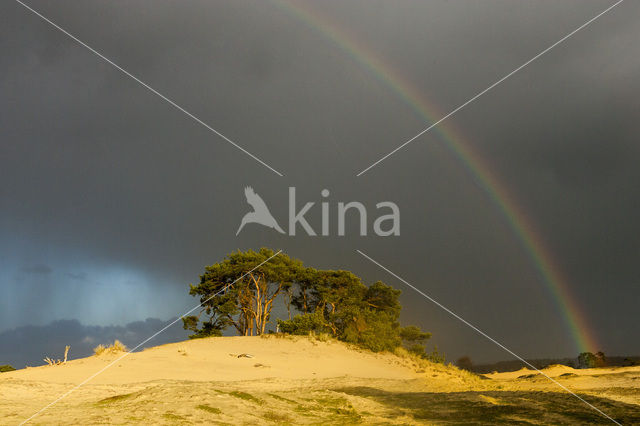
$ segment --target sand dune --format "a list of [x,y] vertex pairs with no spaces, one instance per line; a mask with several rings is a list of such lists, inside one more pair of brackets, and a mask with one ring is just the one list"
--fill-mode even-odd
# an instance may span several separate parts
[[[489,424],[525,421],[548,423],[603,422],[604,418],[565,392],[559,392],[553,383],[529,370],[488,375],[484,378],[457,369],[408,357],[362,351],[339,342],[305,337],[272,337],[230,337],[202,339],[160,346],[127,356],[33,420],[36,424],[213,424],[327,423],[332,424],[407,424],[443,422]],[[70,361],[64,365],[29,368],[0,375],[0,416],[5,424],[17,424],[90,376],[116,360],[121,354],[107,354]],[[587,370],[575,370],[562,366],[554,366],[544,371],[626,423],[640,421],[639,368]]]
[[[200,339],[151,348],[128,356],[91,381],[96,384],[126,384],[144,381],[164,380],[215,381],[235,381],[252,380],[276,377],[283,379],[305,379],[335,377],[345,375],[367,378],[414,378],[419,375],[411,370],[394,363],[390,356],[364,352],[357,352],[338,342],[320,342],[305,338],[285,339],[246,337],[226,337],[220,338]],[[12,372],[6,376],[26,380],[36,380],[57,383],[78,383],[123,355],[107,354],[72,361],[54,368],[45,366]],[[247,353],[250,357],[238,356]]]

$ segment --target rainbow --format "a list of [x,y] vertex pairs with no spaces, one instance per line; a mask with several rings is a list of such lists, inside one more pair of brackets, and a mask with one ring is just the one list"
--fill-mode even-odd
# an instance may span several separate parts
[[[514,198],[489,165],[465,140],[458,131],[451,126],[451,121],[447,121],[434,128],[449,149],[481,186],[506,221],[535,266],[564,321],[578,352],[595,351],[599,348],[596,338],[590,331],[588,323],[571,293],[569,284],[558,266],[553,261],[551,253],[545,246],[534,226],[532,221],[518,206]],[[314,9],[308,4],[298,0],[273,0],[276,5],[328,38],[353,59],[401,98],[424,122],[433,123],[445,114],[426,99],[416,87],[396,69],[367,46],[359,41],[344,29],[337,26],[326,16]]]

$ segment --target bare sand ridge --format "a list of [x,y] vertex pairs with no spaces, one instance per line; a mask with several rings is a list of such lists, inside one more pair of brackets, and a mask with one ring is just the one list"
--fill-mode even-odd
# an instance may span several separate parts
[[[524,422],[535,424],[562,423],[607,423],[606,419],[534,371],[526,370],[482,376],[407,356],[370,353],[333,340],[323,341],[309,337],[228,337],[201,339],[160,346],[129,355],[33,420],[33,424],[191,424],[321,424],[400,424],[467,423],[486,424]],[[36,367],[0,374],[0,423],[17,424],[116,359],[121,353],[73,360],[64,365]],[[609,369],[576,370],[562,366],[551,366],[545,372],[622,422],[630,424],[640,422],[640,367]]]

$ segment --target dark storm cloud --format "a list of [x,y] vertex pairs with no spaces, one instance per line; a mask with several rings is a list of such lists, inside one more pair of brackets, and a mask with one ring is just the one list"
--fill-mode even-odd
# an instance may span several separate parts
[[[131,349],[144,340],[171,322],[148,317],[146,320],[129,323],[123,326],[89,326],[81,324],[78,320],[59,320],[43,326],[25,326],[5,331],[0,333],[0,365],[8,364],[16,368],[23,368],[27,366],[36,366],[44,364],[43,357],[49,357],[55,359],[62,359],[65,346],[70,345],[69,360],[93,355],[93,349],[100,344],[107,345],[112,344],[115,339],[119,340]],[[187,338],[187,332],[177,323],[167,328],[166,332],[160,335],[140,348],[179,341]]]
[[[425,135],[358,179],[354,174],[429,125],[383,82],[321,32],[270,2],[133,2],[125,8],[111,2],[34,1],[29,4],[280,171],[282,179],[202,127],[14,2],[0,4],[0,277],[0,330],[72,317],[89,324],[121,324],[149,316],[168,318],[196,304],[185,290],[203,268],[234,249],[276,246],[316,267],[351,269],[371,282],[380,279],[403,286],[353,252],[358,247],[526,357],[574,356],[563,320],[536,269],[494,204],[434,131]],[[640,191],[638,162],[640,48],[636,23],[640,5],[628,1],[448,120],[510,190],[559,265],[606,352],[640,353],[633,326],[637,321]],[[601,1],[533,2],[518,4],[506,0],[471,3],[462,1],[399,2],[343,1],[310,3],[395,68],[431,103],[446,113],[607,7]],[[394,239],[287,237],[256,226],[234,235],[247,208],[242,188],[253,185],[279,222],[287,223],[287,186],[296,186],[299,203],[316,201],[309,220],[319,229],[320,190],[331,189],[332,213],[338,201],[360,200],[374,211],[375,202],[391,199],[402,208],[401,236]],[[450,357],[467,353],[479,359],[499,359],[505,356],[441,311],[403,288],[404,321],[423,325]],[[23,274],[22,266],[49,265],[50,274]]]
[[36,265],[30,266],[26,266],[21,268],[21,272],[22,272],[30,274],[39,274],[46,275],[51,273],[52,271],[51,267],[42,264],[38,264]]
[[83,280],[83,281],[87,279],[87,274],[83,272],[79,273],[66,272],[65,275],[67,277],[74,280]]

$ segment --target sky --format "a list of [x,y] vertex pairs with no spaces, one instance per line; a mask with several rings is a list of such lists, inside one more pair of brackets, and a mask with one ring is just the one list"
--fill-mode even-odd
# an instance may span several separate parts
[[[197,304],[187,290],[205,268],[234,250],[272,246],[316,268],[349,269],[369,283],[381,280],[402,290],[403,324],[416,324],[433,333],[432,342],[452,360],[464,354],[483,363],[512,357],[355,251],[362,251],[524,358],[577,356],[576,340],[531,256],[483,186],[434,128],[360,177],[358,172],[432,124],[333,36],[330,27],[393,67],[414,92],[444,115],[605,9],[611,2],[589,0],[554,2],[468,1],[194,1],[189,3],[162,0],[125,2],[29,1],[30,6],[272,167],[277,174],[204,127],[12,0],[0,4],[0,333],[6,340],[27,326],[57,331],[62,319],[87,328],[121,326],[154,317],[165,322]],[[455,129],[461,143],[475,151],[524,215],[562,276],[571,300],[584,318],[584,330],[607,355],[640,355],[638,332],[640,232],[640,145],[640,85],[639,2],[625,2],[442,123]],[[300,230],[292,237],[252,223],[235,235],[243,215],[249,211],[243,187],[253,186],[281,225],[287,226],[289,187],[295,187],[297,203],[315,202],[306,218],[319,231],[322,201],[329,203],[331,235],[311,237]],[[337,202],[359,201],[367,207],[369,230],[378,214],[376,203],[392,200],[401,209],[400,236],[359,235],[356,217],[347,218],[347,236],[336,235]],[[300,17],[302,9],[324,18],[314,23]]]

